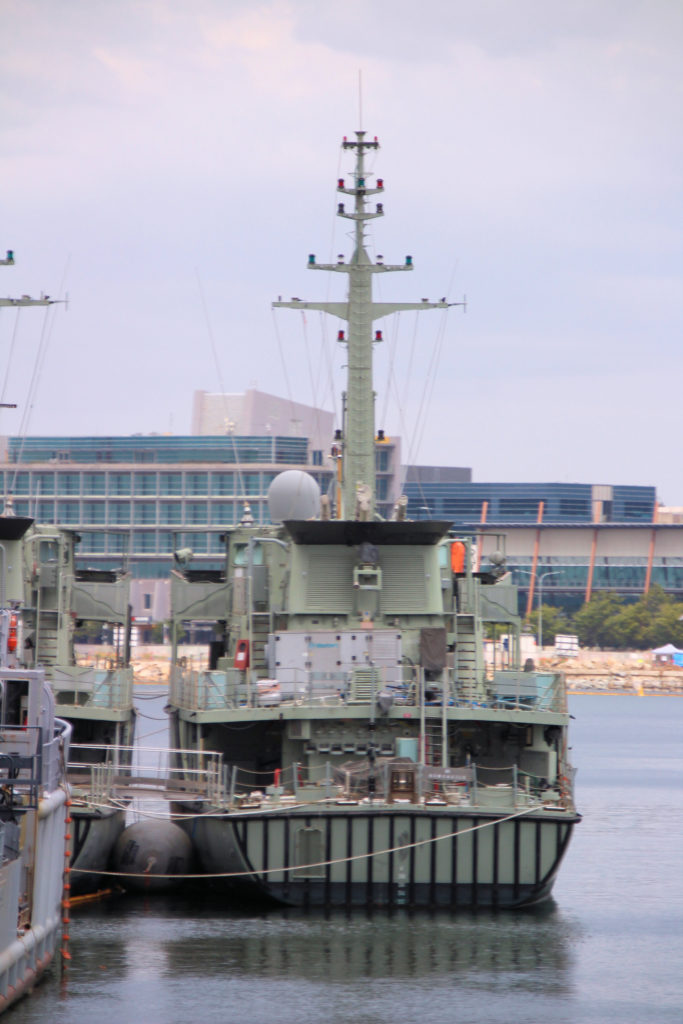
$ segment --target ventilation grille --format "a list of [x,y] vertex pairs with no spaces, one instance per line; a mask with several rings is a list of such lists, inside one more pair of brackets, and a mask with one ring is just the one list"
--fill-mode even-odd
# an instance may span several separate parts
[[382,608],[385,614],[407,613],[425,611],[427,606],[428,594],[424,553],[422,549],[414,550],[405,547],[401,548],[386,548],[382,550],[381,563],[383,571]]
[[353,594],[352,587],[351,562],[340,558],[337,553],[330,555],[322,553],[310,554],[308,561],[305,592],[306,612],[324,612],[340,614],[349,613],[352,609]]

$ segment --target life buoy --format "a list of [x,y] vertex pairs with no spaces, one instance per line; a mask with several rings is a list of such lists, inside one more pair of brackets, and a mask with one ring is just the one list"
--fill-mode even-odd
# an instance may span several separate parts
[[234,668],[241,670],[246,670],[249,666],[250,661],[249,656],[249,639],[240,639],[237,644],[234,660]]

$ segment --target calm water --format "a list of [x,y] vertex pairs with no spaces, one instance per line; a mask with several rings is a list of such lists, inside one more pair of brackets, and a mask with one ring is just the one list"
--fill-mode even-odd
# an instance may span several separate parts
[[[240,913],[167,895],[148,900],[128,897],[74,912],[71,928],[73,961],[66,982],[57,972],[6,1016],[10,1024],[128,1024],[183,1024],[243,1021],[253,1024],[446,1024],[612,1022],[623,1024],[681,1024],[683,1012],[683,698],[572,697],[574,763],[578,765],[577,794],[584,821],[578,827],[555,889],[555,901],[545,909],[525,913],[307,915],[298,912]],[[154,722],[163,702],[144,701],[141,732],[151,735],[164,723]]]

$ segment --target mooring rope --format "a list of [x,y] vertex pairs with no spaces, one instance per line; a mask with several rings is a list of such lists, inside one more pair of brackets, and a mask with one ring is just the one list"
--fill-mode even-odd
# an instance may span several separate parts
[[[295,864],[286,866],[230,872],[173,874],[155,873],[153,877],[160,879],[165,878],[178,880],[259,877],[282,872],[301,871],[337,865],[411,850],[445,840],[463,836],[482,829],[513,820],[540,809],[542,805],[536,804],[501,818],[491,820],[460,830],[379,850],[305,864]],[[125,872],[105,871],[72,867],[72,872],[110,877],[146,879],[150,877],[149,872]]]

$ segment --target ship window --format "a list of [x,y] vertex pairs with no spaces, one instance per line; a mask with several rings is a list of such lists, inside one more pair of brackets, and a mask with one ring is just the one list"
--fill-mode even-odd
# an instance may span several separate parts
[[[233,553],[233,564],[236,566],[244,566],[248,565],[248,544],[235,544],[232,549]],[[263,565],[263,548],[261,544],[257,542],[253,545],[252,565]]]
[[324,860],[323,833],[321,828],[305,827],[299,829],[296,834],[295,849],[295,862],[297,866],[293,871],[294,875],[305,878],[319,878],[325,876],[325,866],[319,863]]
[[41,565],[56,564],[58,560],[58,543],[55,541],[41,541],[39,545],[39,560]]

